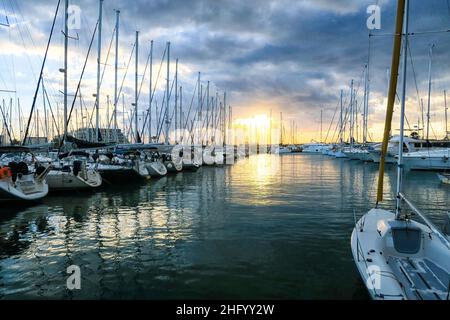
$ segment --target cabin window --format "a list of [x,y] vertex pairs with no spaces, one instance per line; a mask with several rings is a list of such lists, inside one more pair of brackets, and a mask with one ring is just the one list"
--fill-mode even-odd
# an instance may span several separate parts
[[415,254],[419,252],[421,245],[421,230],[412,228],[393,228],[392,233],[394,245],[395,250],[400,253],[405,254]]
[[409,152],[409,151],[408,147],[406,143],[403,143],[403,152],[405,153]]

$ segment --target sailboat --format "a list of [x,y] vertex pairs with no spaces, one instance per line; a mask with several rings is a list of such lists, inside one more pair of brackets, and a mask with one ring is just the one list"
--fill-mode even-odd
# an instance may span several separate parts
[[[384,170],[384,159],[387,149],[397,85],[397,75],[399,67],[402,37],[405,38],[403,58],[403,79],[400,122],[400,137],[397,178],[396,203],[396,211],[383,210],[377,207],[372,209],[356,222],[351,237],[351,248],[355,263],[371,297],[377,300],[448,300],[450,291],[450,240],[428,220],[402,192],[403,141],[405,110],[407,64],[409,0],[398,0],[394,48],[392,61],[391,76],[382,152],[381,157],[378,187],[377,204],[382,201]],[[412,219],[408,211],[412,211],[416,215],[422,219],[423,223]]]
[[72,151],[67,153],[61,154],[59,156],[60,161],[52,163],[52,168],[47,176],[47,181],[50,191],[75,190],[91,190],[100,187],[102,184],[102,178],[95,167],[87,167],[87,160],[89,160],[91,154],[81,151]]
[[[19,146],[9,146],[7,147],[0,147],[0,154],[8,154],[4,157],[2,157],[2,162],[8,161],[7,165],[2,166],[0,162],[0,203],[19,202],[25,203],[28,202],[38,201],[44,198],[48,193],[48,186],[46,182],[46,177],[50,169],[42,166],[37,162],[34,163],[36,170],[30,170],[30,167],[24,161],[16,162],[16,158],[21,160],[25,159],[22,154],[31,152],[28,148]],[[34,155],[32,158],[35,159]]]

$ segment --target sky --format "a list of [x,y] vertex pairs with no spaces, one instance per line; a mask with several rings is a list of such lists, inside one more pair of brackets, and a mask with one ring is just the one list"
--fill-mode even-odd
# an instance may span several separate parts
[[[134,55],[125,78],[124,75],[135,39],[135,31],[139,29],[139,79],[143,81],[138,106],[141,114],[149,107],[149,69],[144,72],[150,48],[150,41],[154,40],[153,71],[154,85],[167,41],[171,41],[171,80],[174,76],[175,59],[179,58],[179,85],[183,86],[183,105],[187,114],[199,71],[204,88],[210,80],[211,94],[227,92],[227,103],[233,107],[233,120],[241,123],[272,114],[274,123],[278,123],[282,111],[284,128],[289,131],[290,122],[295,121],[297,143],[320,139],[320,117],[323,112],[322,140],[337,140],[336,128],[340,90],[344,90],[344,103],[348,103],[350,81],[354,80],[358,104],[363,102],[363,74],[365,65],[369,62],[369,138],[374,141],[381,139],[384,122],[389,69],[391,60],[396,0],[268,0],[248,1],[226,0],[104,0],[102,36],[102,65],[105,69],[101,89],[100,106],[103,123],[112,109],[112,102],[107,108],[107,95],[112,99],[114,86],[114,45],[108,55],[115,22],[115,9],[120,9],[119,84],[123,81],[124,110],[129,111],[134,98]],[[0,92],[6,108],[13,98],[13,129],[16,136],[22,131],[31,106],[57,3],[57,0],[0,0],[0,90],[8,90],[16,92]],[[450,29],[450,8],[447,0],[410,1],[410,30],[416,34],[410,37],[410,55],[407,80],[407,117],[410,128],[416,125],[421,117],[419,100],[427,107],[429,48],[433,43],[431,106],[432,137],[442,137],[444,133],[444,91],[449,89],[450,50],[449,32],[434,32]],[[71,0],[70,4],[81,8],[79,29],[70,30],[68,75],[69,79],[69,94],[74,93],[98,16],[98,0]],[[61,118],[62,103],[63,75],[59,70],[63,65],[63,16],[61,3],[44,73],[44,79],[55,118]],[[81,87],[85,109],[92,111],[96,87],[96,67],[97,39],[95,38]],[[378,4],[381,9],[381,29],[372,31],[373,35],[370,39],[366,23],[368,17],[367,6]],[[160,109],[165,82],[165,66],[163,63],[154,99]],[[42,118],[43,98],[40,90],[36,105],[41,117],[39,130],[45,130]],[[119,113],[119,125],[128,124],[128,116]],[[398,105],[392,127],[398,128]],[[78,101],[75,108],[79,112],[78,125],[83,122]],[[21,113],[20,119],[17,112],[19,101]]]

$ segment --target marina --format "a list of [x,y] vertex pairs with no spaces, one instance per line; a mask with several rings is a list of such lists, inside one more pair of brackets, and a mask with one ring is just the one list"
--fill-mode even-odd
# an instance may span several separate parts
[[[447,101],[448,71],[448,21],[440,0],[429,5],[412,0],[400,0],[384,5],[368,5],[318,4],[307,0],[294,6],[292,14],[278,1],[261,4],[286,35],[271,27],[250,25],[226,4],[192,4],[193,15],[187,17],[182,4],[173,7],[152,1],[126,6],[119,0],[96,0],[89,4],[76,0],[50,0],[38,6],[43,23],[36,25],[23,10],[26,6],[15,0],[3,0],[3,13],[0,5],[0,46],[7,48],[0,56],[0,300],[179,300],[450,300],[450,136]],[[318,24],[313,31],[318,40],[298,34],[285,38],[296,20],[290,20],[305,9],[316,23],[328,15],[331,34]],[[364,32],[356,31],[351,44],[346,30],[356,27],[355,16],[361,9],[368,15]],[[181,305],[181,314],[218,312],[210,307]],[[419,17],[423,10],[444,15],[425,22]],[[325,52],[316,43],[334,42],[334,53]],[[382,31],[379,22],[382,7],[387,22]],[[249,16],[262,14],[253,8],[242,8]],[[303,53],[302,38],[315,52]],[[232,26],[236,23],[245,32],[237,32]],[[215,23],[205,18],[211,14]]]

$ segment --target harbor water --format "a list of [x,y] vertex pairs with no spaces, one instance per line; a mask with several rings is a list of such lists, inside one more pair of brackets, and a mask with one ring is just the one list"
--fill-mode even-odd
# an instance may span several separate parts
[[[0,208],[0,299],[211,299],[215,298],[246,299],[368,299],[368,295],[354,264],[350,248],[350,235],[356,219],[374,206],[378,171],[378,165],[316,155],[289,154],[285,155],[257,155],[241,160],[232,166],[204,167],[196,172],[184,172],[138,185],[119,185],[103,189],[95,193],[50,195],[41,204],[26,208]],[[442,226],[450,203],[450,187],[440,183],[434,172],[407,172],[404,193],[438,226]],[[381,207],[393,208],[396,176],[395,166],[387,169],[385,184],[385,200]],[[78,265],[81,271],[81,290],[67,290],[67,266]]]

